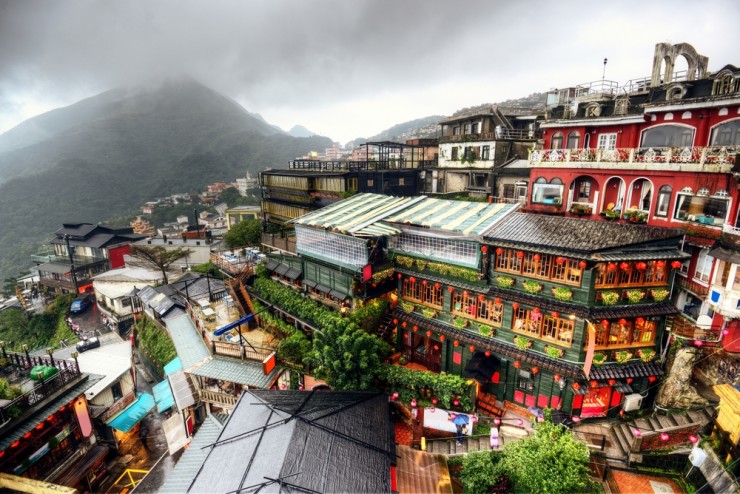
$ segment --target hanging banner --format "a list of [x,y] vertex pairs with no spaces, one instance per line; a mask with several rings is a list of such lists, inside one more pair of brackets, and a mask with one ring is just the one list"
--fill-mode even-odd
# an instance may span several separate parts
[[583,369],[585,375],[588,380],[590,377],[590,372],[593,360],[595,349],[596,333],[596,329],[590,321],[586,320],[587,327],[588,333],[588,343],[586,356]]

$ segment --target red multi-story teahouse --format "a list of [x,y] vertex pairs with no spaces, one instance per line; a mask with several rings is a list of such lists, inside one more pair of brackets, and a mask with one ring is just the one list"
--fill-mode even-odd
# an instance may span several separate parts
[[[674,333],[702,342],[717,340],[734,319],[740,318],[740,308],[728,313],[716,310],[720,304],[709,296],[714,284],[726,285],[721,271],[725,265],[721,257],[715,257],[720,238],[738,236],[738,176],[737,154],[740,149],[740,69],[729,64],[716,72],[708,72],[708,58],[699,54],[688,44],[658,43],[656,47],[651,77],[630,81],[623,85],[602,80],[548,93],[547,118],[542,122],[543,146],[529,153],[531,172],[527,211],[538,213],[577,216],[595,220],[642,223],[658,226],[683,228],[687,234],[684,249],[692,255],[677,275],[673,299],[683,315],[674,321]],[[686,70],[674,71],[678,63]]]

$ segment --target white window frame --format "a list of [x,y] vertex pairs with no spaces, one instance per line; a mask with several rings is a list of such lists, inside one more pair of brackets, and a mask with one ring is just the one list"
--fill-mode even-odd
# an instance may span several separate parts
[[708,284],[710,279],[714,259],[708,253],[708,249],[701,249],[698,256],[693,278],[696,281],[704,284]]
[[597,149],[611,150],[616,149],[617,133],[603,133],[599,134],[597,144]]

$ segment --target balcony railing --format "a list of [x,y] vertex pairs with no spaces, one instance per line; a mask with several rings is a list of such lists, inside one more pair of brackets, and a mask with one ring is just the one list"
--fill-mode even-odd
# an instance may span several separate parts
[[676,284],[680,287],[691,292],[700,297],[706,297],[708,293],[708,287],[687,278],[683,276],[676,276],[675,279]]
[[468,134],[448,135],[440,137],[440,143],[453,143],[476,142],[485,141],[508,140],[536,140],[542,138],[542,132],[538,130],[522,129],[513,129],[503,128],[496,131],[497,132],[487,133]]
[[233,409],[238,401],[238,397],[231,394],[223,393],[205,389],[201,389],[199,392],[200,401],[215,404],[223,408],[229,408]]
[[601,164],[606,167],[612,167],[616,164],[627,165],[633,165],[637,169],[643,169],[646,165],[650,166],[655,165],[662,168],[680,170],[682,165],[697,165],[703,171],[722,172],[726,173],[731,171],[735,163],[740,146],[730,146],[726,147],[696,147],[674,148],[669,147],[653,148],[582,149],[534,150],[529,151],[529,163],[534,166],[561,165],[565,164],[575,166],[587,163],[589,167]]
[[[40,264],[50,262],[69,263],[70,259],[69,256],[44,253],[36,254],[31,255],[32,262],[33,261]],[[76,268],[102,262],[106,262],[109,260],[105,257],[89,256],[73,255],[72,259]]]
[[279,235],[266,233],[262,233],[261,238],[261,243],[268,246],[295,254],[296,252],[296,241],[295,237],[280,237]]

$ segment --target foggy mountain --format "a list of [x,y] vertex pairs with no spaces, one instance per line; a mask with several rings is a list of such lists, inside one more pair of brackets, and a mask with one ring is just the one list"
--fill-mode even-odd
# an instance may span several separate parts
[[316,135],[316,133],[312,131],[301,125],[294,125],[288,132],[288,134],[294,137],[310,137]]
[[290,136],[248,112],[234,101],[191,80],[168,81],[153,87],[116,89],[28,120],[0,136],[0,242],[0,276],[16,275],[30,266],[30,256],[65,221],[100,222],[112,217],[135,212],[145,200],[180,192],[198,192],[217,180],[229,182],[250,172],[253,176],[266,167],[286,167],[288,161],[309,151],[331,147],[331,140],[324,137],[297,138]]

